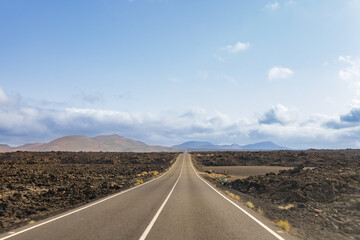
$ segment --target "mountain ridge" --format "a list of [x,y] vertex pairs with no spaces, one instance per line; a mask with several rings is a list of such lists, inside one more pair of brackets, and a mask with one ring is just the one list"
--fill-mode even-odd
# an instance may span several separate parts
[[32,143],[26,144],[16,147],[12,147],[8,145],[4,144],[0,144],[0,152],[27,151],[38,151],[42,152],[49,151],[72,151],[77,152],[81,151],[88,152],[101,152],[99,151],[108,152],[152,152],[171,151],[175,150],[167,147],[149,145],[139,141],[134,140],[115,134],[112,135],[101,135],[94,137],[89,137],[82,135],[76,135],[64,136],[56,139],[47,143]]
[[0,144],[0,152],[27,151],[38,151],[42,152],[51,151],[72,151],[77,152],[81,151],[88,152],[151,152],[188,150],[213,151],[244,151],[248,150],[250,151],[261,150],[265,151],[280,150],[292,150],[284,146],[280,146],[270,141],[266,141],[244,145],[233,144],[229,145],[217,145],[207,141],[190,141],[170,147],[157,146],[149,145],[143,142],[127,138],[116,134],[110,135],[99,135],[94,137],[90,137],[83,135],[75,135],[65,136],[58,138],[46,143],[36,142],[38,143],[29,143],[16,147],[12,147],[6,144]]
[[226,150],[230,151],[232,150],[236,151],[257,150],[291,150],[290,148],[278,145],[270,141],[265,141],[251,144],[243,145],[242,146],[237,144],[225,145],[217,145],[210,143],[212,142],[193,141],[189,141],[181,144],[175,145],[171,147],[174,148],[184,150],[186,149],[191,150],[210,150],[214,151],[217,150],[221,151],[222,150]]

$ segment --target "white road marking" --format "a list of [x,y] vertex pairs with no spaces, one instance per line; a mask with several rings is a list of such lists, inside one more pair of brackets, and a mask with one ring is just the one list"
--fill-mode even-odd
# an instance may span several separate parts
[[[257,223],[262,227],[272,234],[275,237],[279,240],[286,240],[283,238],[268,227],[256,218],[239,206],[231,200],[229,199],[216,189],[203,179],[200,177],[194,168],[191,159],[190,161],[191,165],[193,170],[199,179],[203,181],[205,183],[212,189],[216,192],[233,205],[240,210]],[[188,155],[187,155],[187,156],[191,157]]]
[[143,186],[149,183],[159,179],[163,176],[165,175],[172,170],[177,163],[179,161],[176,161],[168,171],[159,177],[155,179],[153,179],[142,184],[126,190],[115,194],[85,206],[75,210],[62,215],[49,220],[38,224],[15,233],[12,232],[7,233],[9,234],[11,233],[11,235],[6,236],[2,238],[0,238],[0,240],[3,240],[8,239],[15,236],[31,230],[41,226],[57,220],[65,217],[83,210],[103,202],[108,200],[125,193],[131,191],[135,189]]
[[170,192],[158,210],[149,224],[139,239],[140,240],[145,240],[147,236],[151,230],[156,221],[163,209],[169,199],[177,184],[180,179],[180,178],[182,174],[183,167],[185,160],[185,155],[184,153],[184,157],[181,169],[180,174],[177,180],[172,188]]

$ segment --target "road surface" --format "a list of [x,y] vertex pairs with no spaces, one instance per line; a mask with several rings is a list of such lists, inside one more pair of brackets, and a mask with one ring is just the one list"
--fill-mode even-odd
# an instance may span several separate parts
[[278,239],[294,239],[294,237],[286,233],[277,233],[280,229],[272,223],[260,216],[253,217],[254,213],[249,214],[250,210],[239,207],[240,203],[227,198],[199,177],[192,166],[189,153],[180,154],[175,164],[168,172],[157,179],[134,188],[111,196],[60,215],[15,230],[11,232],[0,235],[0,239],[22,240],[26,239],[37,240],[55,240],[66,239],[87,240],[94,239],[98,240],[131,239],[152,239],[156,240],[167,239],[255,239],[259,240]]

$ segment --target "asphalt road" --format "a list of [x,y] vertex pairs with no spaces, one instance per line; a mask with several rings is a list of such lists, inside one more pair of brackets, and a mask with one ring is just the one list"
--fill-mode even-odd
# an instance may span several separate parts
[[158,240],[165,239],[238,239],[294,239],[294,237],[286,233],[277,233],[280,229],[272,223],[261,216],[241,206],[241,203],[227,198],[199,177],[196,173],[191,163],[189,154],[185,153],[180,155],[173,167],[168,172],[157,179],[121,193],[119,193],[60,215],[15,230],[11,232],[0,235],[0,240],[10,239],[49,240],[69,239],[86,240],[95,239],[99,240],[112,239],[154,239]]

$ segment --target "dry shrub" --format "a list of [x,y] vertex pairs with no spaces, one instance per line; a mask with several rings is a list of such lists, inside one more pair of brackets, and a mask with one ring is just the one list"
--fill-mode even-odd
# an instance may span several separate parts
[[246,204],[250,209],[254,209],[255,206],[254,205],[252,202],[248,201]]
[[289,204],[285,206],[278,206],[279,209],[288,210],[294,207],[294,204]]
[[240,200],[240,197],[239,196],[232,193],[227,190],[226,189],[225,193],[232,198],[238,200]]
[[141,179],[137,179],[135,183],[135,186],[139,185],[143,183],[143,180]]
[[264,216],[265,214],[263,210],[259,207],[257,211],[260,215]]
[[277,222],[276,221],[276,225],[288,232],[289,232],[291,227],[288,221],[280,220]]

